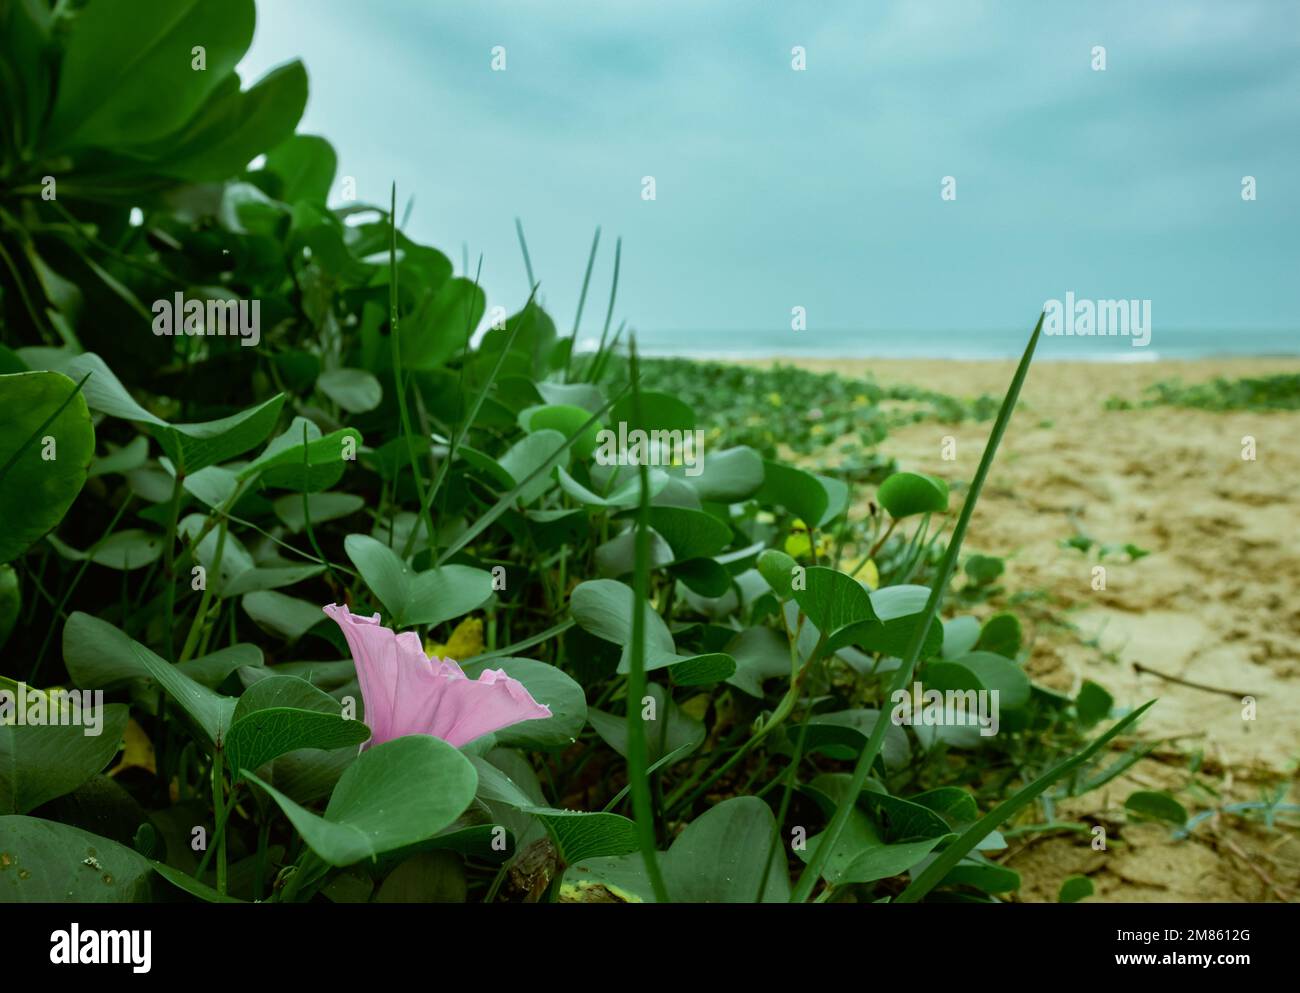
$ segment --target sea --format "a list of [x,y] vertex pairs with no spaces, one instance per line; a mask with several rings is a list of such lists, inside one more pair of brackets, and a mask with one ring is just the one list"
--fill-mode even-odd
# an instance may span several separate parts
[[[993,360],[1018,358],[1024,350],[1032,327],[1001,330],[957,331],[872,331],[708,330],[636,331],[638,348],[644,355],[723,359],[783,357]],[[1155,327],[1146,346],[1126,336],[1041,336],[1034,361],[1136,362],[1223,357],[1300,357],[1300,330],[1218,330],[1200,329],[1164,330]],[[597,341],[580,340],[580,349],[595,349]]]

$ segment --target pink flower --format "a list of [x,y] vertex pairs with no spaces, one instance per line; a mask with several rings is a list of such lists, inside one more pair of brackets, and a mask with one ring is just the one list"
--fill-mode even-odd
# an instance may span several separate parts
[[379,614],[367,617],[352,614],[347,607],[331,604],[322,609],[340,626],[352,653],[365,707],[365,721],[373,733],[365,748],[410,734],[430,734],[458,747],[484,735],[524,721],[550,717],[550,708],[536,702],[524,685],[501,670],[484,670],[475,681],[468,678],[454,661],[427,657],[415,632],[396,633],[380,624]]

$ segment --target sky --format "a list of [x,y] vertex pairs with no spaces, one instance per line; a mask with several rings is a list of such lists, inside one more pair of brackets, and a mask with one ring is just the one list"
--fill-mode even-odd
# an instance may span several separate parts
[[[240,70],[246,85],[279,62],[301,57],[309,72],[311,97],[299,130],[328,137],[362,201],[384,203],[395,180],[401,205],[414,198],[406,233],[447,253],[459,272],[467,249],[471,277],[480,257],[489,303],[517,309],[529,290],[513,222],[521,219],[544,302],[562,330],[571,329],[595,227],[603,231],[582,326],[583,338],[599,333],[607,303],[615,237],[624,239],[616,315],[646,335],[704,329],[736,333],[790,329],[793,307],[805,308],[808,332],[1028,329],[1047,299],[1150,299],[1156,326],[1205,330],[1300,329],[1300,5],[1292,0],[1163,0],[1073,3],[824,0],[820,2],[673,0],[477,0],[460,3],[407,0],[260,0],[255,41]],[[1245,176],[1255,178],[1256,200],[1241,197]],[[505,71],[492,70],[494,47],[505,50]],[[955,179],[956,199],[942,198],[944,177]],[[642,197],[646,176],[655,177],[655,200]],[[792,68],[795,46],[804,49],[805,70]]]

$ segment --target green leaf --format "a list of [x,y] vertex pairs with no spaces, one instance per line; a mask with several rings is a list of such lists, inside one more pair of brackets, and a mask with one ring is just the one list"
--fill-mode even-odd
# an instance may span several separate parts
[[774,549],[766,549],[759,556],[755,565],[762,576],[781,599],[789,599],[792,594],[792,581],[798,564],[795,559],[784,552]]
[[[652,764],[670,753],[682,752],[678,760],[683,759],[702,743],[705,737],[705,728],[703,723],[685,715],[660,684],[649,684],[647,693],[654,703],[638,702],[635,706],[644,726],[648,761]],[[587,714],[592,726],[607,745],[626,759],[628,738],[627,717],[593,709]],[[648,707],[652,707],[650,719],[645,717]]]
[[127,445],[117,448],[109,443],[110,453],[94,459],[87,475],[93,477],[115,473],[127,474],[133,470],[142,468],[148,460],[148,437],[136,436]]
[[1059,891],[1058,901],[1062,903],[1074,903],[1093,895],[1095,891],[1093,883],[1087,876],[1079,875],[1073,875],[1064,880]]
[[[707,653],[701,655],[685,657],[679,656],[677,660],[671,663],[673,681],[680,686],[707,685],[728,680],[735,672],[735,662],[731,657],[723,653]],[[624,669],[620,666],[620,673]]]
[[[71,25],[63,57],[56,102],[45,139],[53,147],[96,146],[115,149],[157,141],[186,124],[244,55],[254,35],[254,0],[118,0],[114,3],[92,3],[79,10]],[[195,45],[203,46],[206,68],[200,72],[193,67]]]
[[99,675],[106,672],[148,676],[154,680],[192,719],[203,732],[209,744],[219,744],[223,739],[236,705],[235,700],[220,695],[190,677],[112,625],[82,612],[73,612],[64,628],[64,653],[75,680],[77,668]]
[[[314,526],[322,523],[347,517],[361,509],[365,504],[364,497],[355,494],[328,492],[308,493],[307,500],[307,510]],[[298,533],[305,529],[306,521],[302,496],[295,494],[281,497],[272,502],[277,517],[291,532]]]
[[[865,650],[878,652],[891,656],[902,656],[908,649],[919,628],[926,621],[925,608],[929,593],[928,588],[912,585],[902,585],[883,588],[871,593],[870,597],[876,620],[858,625],[840,634],[835,643],[854,644]],[[940,652],[944,632],[936,625],[929,625],[920,652],[920,658],[928,658]]]
[[247,90],[241,92],[239,77],[234,74],[227,76],[199,113],[180,133],[170,136],[147,151],[151,159],[149,169],[165,175],[196,182],[225,180],[238,175],[251,160],[292,133],[305,108],[308,90],[307,73],[301,62],[296,60],[274,68]]
[[1110,716],[1115,701],[1110,693],[1098,684],[1090,680],[1084,680],[1076,700],[1076,709],[1080,724],[1085,728],[1090,727]]
[[898,519],[925,513],[941,513],[947,510],[949,493],[947,483],[938,478],[910,472],[900,472],[890,476],[880,485],[877,495],[877,502],[886,509],[893,518]]
[[1125,800],[1125,809],[1140,817],[1166,821],[1180,826],[1186,823],[1188,816],[1186,809],[1168,793],[1163,791],[1136,791]]
[[246,452],[264,440],[274,427],[285,399],[281,393],[256,406],[227,417],[207,422],[171,425],[139,406],[100,357],[93,353],[74,355],[47,349],[40,354],[48,367],[80,381],[87,373],[91,373],[82,390],[89,408],[111,416],[146,425],[178,470],[188,475]]
[[267,153],[264,169],[277,175],[282,183],[279,198],[287,203],[294,203],[303,200],[325,205],[335,175],[337,158],[333,148],[327,140],[319,136],[295,134],[287,138]]
[[601,428],[600,422],[587,425],[592,413],[578,406],[549,404],[529,407],[520,412],[519,424],[525,431],[534,432],[545,429],[553,430],[566,437],[577,433],[578,437],[573,446],[573,450],[578,459],[588,459],[596,449]]
[[[838,760],[851,760],[860,754],[881,717],[880,711],[873,708],[855,708],[813,716],[808,722],[804,750],[808,755],[819,750]],[[907,735],[903,728],[885,719],[886,731],[881,751],[885,767],[890,770],[905,768],[910,756],[910,747]]]
[[674,565],[670,570],[673,576],[681,581],[693,592],[701,596],[713,598],[723,597],[731,588],[732,577],[730,572],[714,558],[692,558]]
[[1022,883],[1020,873],[991,862],[982,856],[971,855],[964,858],[954,866],[940,882],[940,886],[951,887],[966,886],[975,888],[989,894],[1008,892],[1019,889]]
[[11,565],[1,565],[0,570],[0,649],[6,643],[18,619],[22,604],[21,590],[16,572]]
[[218,651],[180,663],[176,668],[195,681],[214,690],[234,671],[243,668],[260,670],[265,665],[261,649],[251,644],[236,643]]
[[0,815],[0,903],[119,903],[148,902],[151,898],[151,867],[149,862],[130,849],[111,840],[64,824],[21,815]]
[[839,885],[872,882],[893,877],[908,871],[922,861],[940,844],[955,837],[951,833],[919,841],[871,846],[857,854],[842,867],[835,882]]
[[232,722],[226,740],[226,753],[231,767],[239,778],[238,769],[256,769],[280,755],[302,748],[312,748],[326,750],[359,745],[370,737],[371,731],[363,722],[326,713],[289,707],[262,708]]
[[805,614],[821,634],[828,638],[828,650],[833,651],[849,643],[848,634],[856,625],[877,620],[870,594],[862,584],[835,569],[814,566],[806,569],[803,583],[796,583],[792,588],[792,596]]
[[527,812],[534,814],[543,824],[554,843],[557,853],[564,864],[571,865],[591,858],[622,855],[636,850],[637,844],[634,822],[622,816],[604,812],[591,813],[587,812],[544,808],[529,808]]
[[732,533],[729,526],[712,515],[705,512],[688,508],[671,506],[653,506],[648,508],[648,524],[669,543],[676,561],[717,555],[731,543]]
[[224,894],[176,868],[155,860],[151,863],[155,872],[172,885],[207,903],[229,903],[236,904],[246,902]]
[[363,413],[374,409],[380,405],[382,398],[382,386],[375,376],[363,370],[350,368],[343,368],[324,372],[317,379],[316,387],[341,408],[350,413]]
[[739,446],[719,451],[699,454],[700,470],[695,476],[684,468],[673,468],[673,474],[678,475],[695,490],[701,500],[729,504],[750,498],[762,487],[765,477],[764,464],[757,452],[747,446]]
[[400,340],[402,366],[406,369],[422,371],[436,369],[464,350],[467,339],[480,322],[486,306],[485,292],[472,281],[462,278],[453,278],[441,283],[436,289],[428,290],[414,312],[402,322]]
[[468,894],[463,860],[451,851],[421,852],[403,861],[387,875],[374,899],[375,903],[464,903]]
[[130,571],[150,565],[163,555],[163,536],[138,529],[127,529],[113,534],[88,551],[80,551],[51,536],[49,540],[62,557],[75,561],[89,560],[99,565],[119,571]]
[[942,655],[946,659],[952,659],[967,654],[974,649],[982,629],[978,619],[970,616],[959,616],[943,623]]
[[848,509],[849,491],[848,485],[841,480],[823,475],[817,473],[815,477],[828,494],[828,505],[820,520],[816,522],[816,527],[825,528],[842,515]]
[[790,651],[787,640],[768,627],[752,627],[740,632],[728,643],[725,650],[734,660],[736,668],[734,674],[727,678],[727,682],[753,697],[763,698],[763,682],[768,679],[791,676]]
[[1003,559],[998,557],[976,554],[972,554],[966,561],[964,565],[964,571],[974,585],[985,586],[991,584],[1004,572],[1005,566]]
[[543,429],[525,436],[517,442],[498,460],[500,465],[510,476],[517,486],[535,472],[542,471],[522,488],[519,494],[520,503],[527,505],[535,501],[554,484],[554,476],[549,467],[567,465],[568,452],[565,446],[566,436],[555,430]]
[[[93,711],[94,722],[102,722],[97,734],[88,714],[79,715],[81,707],[63,703],[70,698],[31,687],[26,687],[27,715],[33,715],[33,705],[45,712],[39,724],[17,724],[18,713],[11,715],[8,723],[0,723],[0,814],[24,814],[48,801],[71,792],[104,769],[116,754],[129,716],[129,709],[123,704],[106,705]],[[16,711],[20,699],[7,697]],[[8,708],[0,707],[0,720]],[[79,720],[87,723],[58,723]]]
[[942,660],[931,662],[925,672],[926,687],[941,690],[986,690],[999,692],[998,704],[1001,709],[1015,710],[1027,705],[1030,695],[1030,682],[1023,669],[1003,656],[978,650],[951,661]]
[[268,792],[316,855],[333,866],[347,866],[432,837],[451,824],[473,801],[477,779],[473,765],[456,749],[431,735],[412,735],[385,742],[363,752],[343,773],[322,816],[316,815],[244,769],[247,778]]
[[[618,486],[606,497],[595,493],[576,481],[563,467],[557,467],[557,474],[562,490],[575,500],[589,507],[606,507],[627,508],[635,506],[639,500],[640,486],[639,478],[635,477]],[[649,491],[652,498],[660,493],[669,483],[671,477],[657,469],[651,469],[649,473]]]
[[694,409],[676,397],[662,392],[642,391],[640,395],[640,418],[634,414],[633,401],[630,393],[614,405],[610,415],[609,423],[614,425],[625,422],[628,436],[640,429],[648,434],[653,431],[694,431],[696,424]]
[[[289,489],[299,492],[317,492],[331,488],[340,480],[347,465],[352,464],[363,439],[355,428],[344,428],[323,436],[317,426],[302,418],[295,418],[288,430],[271,441],[261,455],[239,471],[239,481],[259,479],[264,485]],[[304,427],[308,441],[304,445]]]
[[1022,640],[1022,630],[1019,620],[1014,614],[1000,613],[989,618],[982,627],[974,648],[979,651],[991,652],[1014,660],[1019,652]]
[[0,425],[0,518],[5,524],[0,536],[0,564],[11,561],[60,522],[82,489],[94,454],[95,436],[85,397],[74,382],[58,372],[29,372],[0,376],[0,407],[5,413]]
[[[629,664],[635,594],[631,587],[615,580],[601,579],[579,583],[570,596],[570,609],[578,625],[595,636],[624,647],[617,672],[626,674]],[[671,666],[674,680],[680,685],[702,685],[727,679],[734,671],[736,663],[728,656],[719,652],[687,657],[677,654],[673,640],[663,619],[643,601],[642,610],[645,620],[645,668],[647,672]]]
[[297,641],[318,624],[326,619],[321,608],[318,604],[273,591],[262,590],[243,595],[241,605],[249,617],[265,628],[279,634],[290,641]]
[[[620,646],[627,646],[631,639],[631,626],[635,594],[631,587],[615,580],[600,579],[582,582],[570,594],[570,609],[579,626],[597,637]],[[646,671],[669,664],[677,659],[674,642],[665,622],[647,603],[642,602],[641,607],[645,621]]]
[[[712,903],[786,902],[789,898],[790,888],[782,844],[771,844],[777,826],[768,805],[758,798],[745,796],[728,799],[714,806],[687,826],[662,859],[664,879],[672,899],[677,902]],[[771,863],[761,900],[759,891],[770,852]]]
[[493,595],[492,576],[489,572],[462,565],[449,565],[417,573],[394,551],[382,542],[368,536],[353,534],[344,539],[345,552],[357,568],[369,588],[393,616],[395,626],[400,628],[436,624],[462,616],[485,603]]
[[810,526],[814,526],[821,521],[829,505],[829,495],[823,485],[814,475],[784,464],[764,460],[764,483],[753,497],[761,504],[767,506],[781,505]]

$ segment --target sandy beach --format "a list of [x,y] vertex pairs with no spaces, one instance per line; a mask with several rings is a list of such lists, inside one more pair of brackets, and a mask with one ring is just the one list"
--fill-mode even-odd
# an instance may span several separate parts
[[[1029,670],[1041,683],[1072,694],[1086,677],[1103,684],[1125,709],[1159,697],[1139,732],[1143,740],[1163,739],[1155,753],[1118,780],[1060,810],[1058,817],[1105,825],[1113,843],[1107,852],[1092,851],[1087,834],[1060,834],[1014,844],[1004,860],[1024,875],[1021,900],[1053,900],[1064,874],[1089,874],[1101,900],[1294,900],[1300,897],[1300,840],[1229,813],[1202,824],[1188,841],[1174,840],[1167,826],[1128,822],[1122,801],[1137,788],[1173,790],[1192,815],[1227,803],[1265,799],[1282,783],[1296,803],[1295,777],[1300,753],[1300,574],[1300,412],[1217,412],[1169,407],[1107,411],[1108,396],[1138,402],[1146,385],[1179,376],[1185,383],[1300,371],[1298,359],[1218,359],[1127,364],[1042,363],[1034,365],[969,529],[965,548],[1006,557],[1005,594],[1039,594],[1014,608],[1026,623]],[[783,359],[802,368],[927,387],[957,396],[1003,395],[1015,368],[1012,362]],[[992,423],[945,424],[928,421],[895,430],[881,447],[905,468],[966,482],[973,475]],[[1103,560],[1059,544],[1079,532],[1108,545],[1132,543],[1151,553],[1133,562],[1121,553]],[[956,460],[940,457],[944,436],[956,439]],[[1093,567],[1106,566],[1105,590],[1093,589]],[[1244,437],[1255,438],[1256,460],[1242,459]],[[1242,719],[1246,695],[1256,700],[1255,720]],[[1203,753],[1200,773],[1190,772],[1190,755]],[[988,613],[1007,605],[1005,598],[984,607]]]

